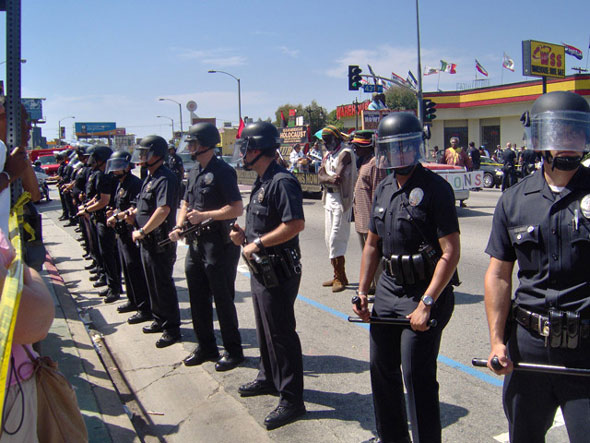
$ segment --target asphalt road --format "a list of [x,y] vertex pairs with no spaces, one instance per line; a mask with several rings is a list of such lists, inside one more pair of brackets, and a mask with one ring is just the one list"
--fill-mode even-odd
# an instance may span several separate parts
[[[247,269],[241,262],[236,283],[236,303],[247,360],[244,366],[227,373],[215,373],[212,362],[197,368],[183,368],[178,362],[195,347],[184,275],[184,259],[187,246],[179,245],[175,273],[181,306],[183,343],[159,351],[152,345],[156,338],[142,335],[139,328],[127,325],[112,305],[101,305],[92,289],[87,290],[84,271],[75,270],[83,261],[73,265],[64,259],[58,265],[80,305],[89,308],[96,328],[104,334],[122,372],[147,410],[167,412],[165,416],[154,415],[152,419],[167,441],[196,441],[190,424],[198,419],[210,428],[207,441],[232,441],[228,436],[231,430],[215,423],[227,423],[227,414],[245,418],[236,433],[242,433],[242,441],[260,441],[260,424],[265,416],[276,404],[275,397],[240,398],[236,392],[237,386],[256,377],[257,351]],[[360,442],[372,437],[374,422],[368,366],[368,327],[349,323],[345,319],[352,314],[350,300],[357,286],[360,263],[360,247],[353,227],[346,257],[346,267],[350,284],[346,291],[336,294],[320,285],[332,272],[324,242],[324,214],[320,201],[305,199],[306,228],[301,235],[303,278],[296,306],[297,326],[304,353],[305,397],[308,413],[305,419],[269,433],[263,432],[270,440],[284,442],[320,441],[325,442]],[[472,357],[486,357],[489,351],[487,328],[483,303],[483,279],[489,258],[484,252],[489,234],[494,207],[500,194],[497,189],[471,193],[467,208],[457,208],[460,222],[462,251],[459,272],[462,283],[457,289],[454,315],[443,334],[438,367],[444,442],[482,442],[507,441],[507,425],[501,402],[501,379],[484,369],[473,369],[470,364]],[[46,238],[52,255],[78,257],[82,254],[73,241],[74,231],[57,222],[59,203],[55,201],[38,206],[44,214]],[[190,399],[199,395],[199,376],[220,386],[230,401],[224,405],[224,413],[194,406]],[[558,421],[547,437],[549,442],[568,441],[565,429]],[[172,382],[172,375],[183,375]],[[245,204],[250,195],[244,194]],[[157,383],[167,383],[164,388]]]

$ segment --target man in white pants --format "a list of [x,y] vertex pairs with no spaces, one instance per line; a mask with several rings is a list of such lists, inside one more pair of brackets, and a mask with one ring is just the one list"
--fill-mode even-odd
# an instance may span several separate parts
[[346,136],[339,131],[335,126],[329,125],[322,130],[322,139],[328,152],[323,161],[319,173],[319,181],[324,187],[323,202],[325,210],[325,239],[332,265],[334,269],[334,278],[325,282],[323,286],[332,287],[332,292],[338,292],[343,291],[348,283],[345,271],[345,257],[350,231],[351,215],[355,184],[357,176],[357,171],[355,157],[350,145],[344,142]]

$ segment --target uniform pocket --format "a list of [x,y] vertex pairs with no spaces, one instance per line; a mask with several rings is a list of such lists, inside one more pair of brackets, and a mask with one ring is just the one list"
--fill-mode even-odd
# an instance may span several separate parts
[[540,253],[539,246],[540,238],[539,225],[526,225],[509,228],[508,231],[511,241],[516,251],[520,271],[535,271],[539,269],[540,263]]

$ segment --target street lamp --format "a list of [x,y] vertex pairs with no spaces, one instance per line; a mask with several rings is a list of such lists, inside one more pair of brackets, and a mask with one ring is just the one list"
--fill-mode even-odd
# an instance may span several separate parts
[[[25,59],[21,59],[21,64],[23,64],[27,62],[27,60]],[[6,62],[6,60],[5,60],[1,62],[0,61],[0,65],[3,64],[7,63]]]
[[239,120],[238,124],[242,121],[241,106],[241,86],[240,79],[229,73],[224,71],[214,70],[209,70],[208,73],[220,73],[225,74],[233,78],[237,81],[238,87],[238,96],[239,116]]
[[174,132],[174,122],[172,118],[171,117],[158,115],[157,118],[165,118],[170,120],[171,121],[172,133],[172,138],[173,140],[175,135]]
[[59,120],[58,121],[58,148],[61,147],[61,121],[63,121],[67,119],[75,119],[75,116],[67,116],[69,117],[64,117]]
[[166,98],[160,98],[157,100],[161,101],[165,101],[165,100],[173,102],[179,105],[180,123],[180,128],[181,136],[182,138],[183,131],[182,112],[182,104],[172,99]]

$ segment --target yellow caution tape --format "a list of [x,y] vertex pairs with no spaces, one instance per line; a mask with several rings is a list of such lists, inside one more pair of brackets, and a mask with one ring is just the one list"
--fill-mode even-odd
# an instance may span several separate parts
[[20,197],[16,203],[11,209],[9,220],[10,238],[13,246],[16,252],[15,258],[9,267],[7,275],[5,279],[0,302],[0,413],[0,417],[3,417],[3,411],[6,386],[6,379],[11,358],[11,354],[13,335],[19,305],[23,287],[23,270],[21,238],[18,226],[22,226],[23,212],[23,206],[30,198],[29,194],[25,192]]

